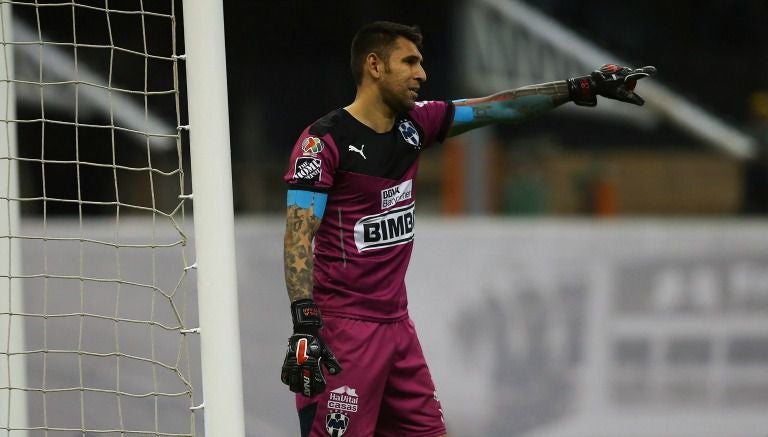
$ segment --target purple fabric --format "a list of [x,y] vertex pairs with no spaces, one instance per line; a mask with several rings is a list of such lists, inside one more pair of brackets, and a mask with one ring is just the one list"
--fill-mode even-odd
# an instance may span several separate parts
[[[313,404],[317,406],[310,437],[332,436],[333,428],[344,428],[344,437],[376,436],[385,437],[435,437],[446,433],[440,402],[436,394],[435,387],[418,341],[413,323],[410,319],[392,323],[380,323],[341,318],[327,317],[326,322],[320,333],[341,363],[343,371],[335,376],[327,375],[327,388],[325,392],[310,398],[299,395],[295,396],[298,411]],[[328,430],[328,419],[335,421]]]
[[[325,213],[314,241],[314,299],[325,315],[334,315],[365,320],[385,322],[407,319],[407,299],[404,279],[412,252],[418,159],[397,179],[384,178],[348,171],[337,171],[342,153],[360,154],[347,149],[349,144],[337,144],[331,133],[320,136],[323,145],[308,151],[308,147],[317,143],[308,127],[296,142],[284,180],[290,185],[302,187],[312,184],[312,189],[329,192]],[[421,102],[404,118],[398,121],[388,135],[404,144],[398,135],[404,138],[416,132],[420,137],[413,149],[419,150],[443,139],[450,123],[454,107],[446,101]],[[415,130],[411,128],[410,121],[417,125]]]

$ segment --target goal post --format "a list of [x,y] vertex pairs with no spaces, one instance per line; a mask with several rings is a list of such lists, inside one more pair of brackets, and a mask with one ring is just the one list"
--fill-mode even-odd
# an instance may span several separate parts
[[197,261],[199,315],[201,332],[201,351],[206,435],[240,437],[244,436],[243,395],[239,328],[231,167],[224,31],[223,5],[221,0],[184,0],[185,41],[192,178]]
[[[238,313],[222,0],[0,0],[0,297],[0,437],[70,436],[244,437],[243,391]],[[179,53],[177,30],[182,12],[185,24],[185,53]],[[187,229],[193,204],[194,229]],[[179,71],[186,68],[187,82],[181,82]],[[191,188],[185,172],[192,166]],[[187,120],[181,107],[189,105]]]

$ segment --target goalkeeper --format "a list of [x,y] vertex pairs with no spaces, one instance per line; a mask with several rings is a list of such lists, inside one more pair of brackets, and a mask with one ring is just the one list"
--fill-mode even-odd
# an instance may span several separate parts
[[638,80],[655,74],[655,67],[630,68],[608,64],[585,76],[504,91],[487,97],[450,101],[418,101],[418,94],[427,77],[422,65],[420,29],[390,22],[374,22],[360,29],[351,43],[351,70],[357,86],[356,98],[350,105],[332,111],[304,129],[294,146],[285,180],[288,185],[284,254],[285,276],[294,328],[282,368],[281,379],[295,395],[302,436],[365,436],[434,437],[446,435],[440,402],[407,310],[405,275],[413,246],[416,171],[421,151],[447,138],[490,123],[518,123],[534,118],[570,101],[583,106],[595,106],[599,96],[640,106],[645,102],[634,90]]

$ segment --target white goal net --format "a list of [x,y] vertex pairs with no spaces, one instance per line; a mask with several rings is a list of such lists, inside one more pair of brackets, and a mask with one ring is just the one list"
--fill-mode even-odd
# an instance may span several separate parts
[[201,401],[192,384],[199,376],[189,350],[197,348],[194,265],[185,228],[185,206],[190,198],[184,170],[188,157],[180,100],[179,73],[177,5],[173,0],[0,0],[2,19],[0,79],[0,436],[195,436],[195,408]]

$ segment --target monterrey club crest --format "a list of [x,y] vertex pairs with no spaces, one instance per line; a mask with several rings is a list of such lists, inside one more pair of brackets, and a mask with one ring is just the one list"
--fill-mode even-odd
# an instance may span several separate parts
[[349,423],[349,417],[342,413],[336,412],[327,414],[325,422],[326,426],[326,430],[331,437],[341,437],[346,431],[348,427]]
[[398,129],[406,142],[410,144],[416,148],[420,148],[420,141],[419,134],[417,130],[412,121],[408,120],[404,120],[398,125]]

